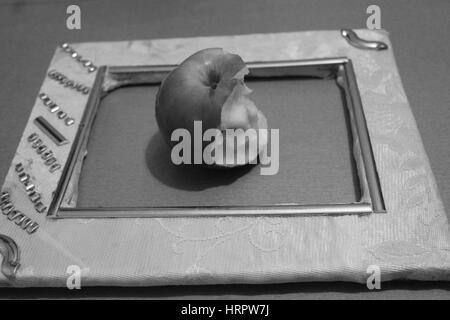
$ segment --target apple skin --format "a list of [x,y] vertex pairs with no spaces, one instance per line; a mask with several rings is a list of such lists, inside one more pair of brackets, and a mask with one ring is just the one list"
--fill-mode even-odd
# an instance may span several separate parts
[[156,119],[160,130],[165,137],[167,142],[171,144],[171,135],[174,130],[180,128],[187,129],[192,135],[194,122],[200,120],[204,131],[211,128],[219,128],[221,121],[221,114],[223,106],[238,80],[233,78],[237,73],[247,67],[239,55],[229,53],[220,48],[210,48],[196,52],[185,60],[166,77],[161,86],[156,97]]

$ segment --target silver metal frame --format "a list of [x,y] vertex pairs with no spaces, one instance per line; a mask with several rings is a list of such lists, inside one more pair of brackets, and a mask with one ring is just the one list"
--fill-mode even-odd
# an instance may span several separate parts
[[352,135],[354,146],[353,150],[361,188],[361,200],[355,203],[341,204],[246,206],[211,206],[189,207],[185,206],[167,207],[124,208],[95,208],[63,207],[63,199],[70,182],[78,183],[78,177],[85,153],[90,132],[101,98],[109,92],[120,87],[139,84],[158,85],[175,66],[135,66],[111,67],[103,66],[98,69],[95,81],[90,93],[88,104],[86,108],[64,169],[48,211],[48,216],[52,218],[118,218],[147,217],[222,216],[268,215],[285,216],[338,215],[355,214],[360,215],[385,212],[385,206],[379,180],[356,79],[351,60],[345,57],[339,58],[272,62],[257,62],[247,63],[250,73],[245,80],[283,77],[301,77],[321,79],[335,79],[342,92],[343,99],[349,111]]

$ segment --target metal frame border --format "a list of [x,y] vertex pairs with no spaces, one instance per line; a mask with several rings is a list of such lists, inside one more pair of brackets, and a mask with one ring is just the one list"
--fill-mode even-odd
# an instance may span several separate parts
[[71,208],[61,206],[68,186],[74,174],[74,169],[77,163],[82,163],[90,132],[101,98],[110,91],[127,85],[150,84],[158,84],[176,66],[172,65],[164,66],[133,66],[111,67],[103,66],[98,69],[95,81],[90,93],[89,99],[68,158],[49,208],[47,216],[51,218],[138,218],[151,217],[157,218],[172,217],[222,216],[253,216],[257,215],[284,216],[343,215],[353,214],[360,215],[386,212],[385,206],[363,109],[356,78],[351,60],[345,57],[339,58],[287,61],[269,62],[257,62],[247,63],[250,73],[249,80],[279,77],[306,77],[322,79],[335,78],[342,91],[345,102],[350,114],[350,120],[354,145],[354,158],[357,165],[362,194],[361,200],[355,203],[343,204],[291,205],[245,206],[202,206],[198,207],[184,206],[165,207],[83,208]]

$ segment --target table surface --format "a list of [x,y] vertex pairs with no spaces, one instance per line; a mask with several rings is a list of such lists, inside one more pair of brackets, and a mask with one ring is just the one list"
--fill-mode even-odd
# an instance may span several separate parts
[[[381,23],[390,33],[400,74],[417,123],[446,208],[450,208],[450,125],[450,74],[448,70],[450,51],[449,35],[450,25],[450,4],[449,0],[413,1],[310,0],[306,1],[284,0],[243,1],[235,0],[220,1],[216,0],[174,1],[169,5],[166,1],[122,1],[92,0],[76,1],[81,8],[81,30],[67,30],[66,25],[66,8],[73,2],[50,0],[2,0],[0,4],[0,56],[2,60],[0,71],[5,80],[0,88],[0,180],[5,177],[56,45],[65,42],[103,41],[280,32],[289,31],[339,29],[343,27],[366,28],[366,9],[371,3],[381,7]],[[450,299],[450,283],[414,282],[394,282],[383,284],[383,291],[371,292],[361,285],[342,283],[301,283],[270,285],[248,285],[136,288],[86,288],[77,293],[59,289],[50,290],[30,289],[0,289],[0,297],[87,297],[214,298],[234,298],[238,299],[257,298],[312,299],[334,298],[338,299],[367,298],[385,299],[406,298]]]

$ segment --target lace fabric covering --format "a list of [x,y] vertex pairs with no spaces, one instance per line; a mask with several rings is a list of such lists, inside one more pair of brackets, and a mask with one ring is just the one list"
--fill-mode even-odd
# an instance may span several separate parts
[[[315,217],[244,217],[198,218],[50,220],[40,217],[40,230],[31,237],[1,217],[0,232],[16,240],[22,251],[22,266],[13,285],[20,286],[65,286],[68,275],[66,271],[69,265],[78,265],[82,270],[82,285],[105,285],[138,286],[182,284],[255,283],[274,283],[301,281],[348,281],[366,283],[368,265],[380,266],[382,281],[397,279],[450,280],[450,228],[426,154],[400,79],[387,32],[383,31],[355,30],[361,38],[386,42],[390,49],[379,52],[354,48],[341,37],[339,31],[321,31],[175,39],[123,42],[73,44],[77,51],[88,57],[98,65],[176,64],[197,50],[208,47],[223,47],[229,51],[239,53],[245,61],[257,61],[349,57],[353,62],[388,213],[363,216]],[[57,50],[49,68],[63,69],[68,57]],[[13,189],[17,184],[13,171],[9,171],[4,187]],[[13,164],[24,157],[19,145]]]

